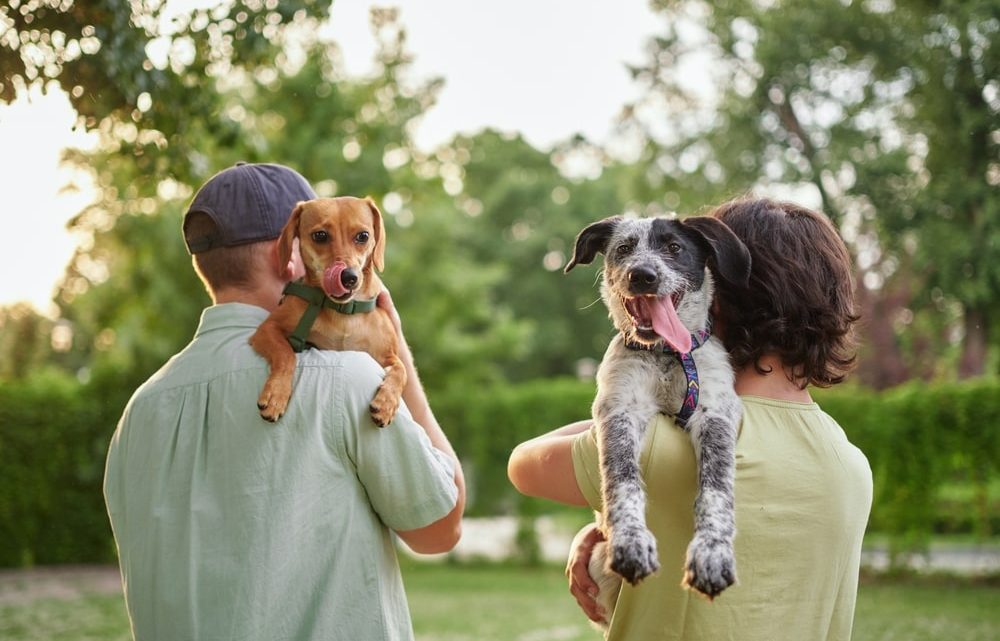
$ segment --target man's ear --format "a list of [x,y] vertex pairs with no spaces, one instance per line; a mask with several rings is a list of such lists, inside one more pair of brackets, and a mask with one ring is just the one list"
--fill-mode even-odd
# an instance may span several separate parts
[[746,287],[749,283],[751,264],[750,253],[745,245],[725,223],[711,216],[688,217],[679,222],[695,234],[709,250],[711,255],[710,266],[718,277],[738,286]]
[[373,222],[375,241],[373,253],[373,263],[376,270],[380,272],[384,270],[386,235],[383,217],[380,211],[371,197],[366,197],[365,201],[370,210],[373,217]]
[[277,243],[276,254],[279,271],[284,275],[288,264],[292,259],[294,248],[294,241],[299,235],[299,224],[302,212],[305,202],[299,202],[294,208],[290,217],[283,228]]
[[567,273],[578,264],[588,264],[593,261],[597,253],[604,253],[608,243],[618,223],[623,219],[619,216],[613,216],[591,224],[582,230],[577,237],[573,256],[563,271]]

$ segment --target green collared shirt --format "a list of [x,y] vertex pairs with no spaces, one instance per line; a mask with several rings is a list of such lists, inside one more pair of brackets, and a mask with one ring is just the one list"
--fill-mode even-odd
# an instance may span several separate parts
[[242,303],[206,308],[194,340],[139,389],[129,403],[112,439],[105,472],[105,497],[118,548],[128,610],[136,640],[406,640],[414,638],[391,531],[424,527],[450,513],[457,501],[453,460],[433,447],[403,406],[392,424],[382,429],[375,427],[367,410],[384,372],[366,353],[308,350],[299,354],[289,411],[274,425],[261,419],[255,402],[269,370],[247,341],[268,312]]

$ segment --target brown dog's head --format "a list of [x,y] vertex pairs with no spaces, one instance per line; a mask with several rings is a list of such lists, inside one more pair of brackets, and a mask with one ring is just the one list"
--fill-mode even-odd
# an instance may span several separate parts
[[305,283],[322,288],[328,296],[338,302],[347,302],[359,293],[369,297],[377,296],[377,279],[373,277],[373,269],[380,271],[384,268],[385,230],[381,213],[370,198],[339,197],[335,198],[320,198],[298,203],[282,231],[278,243],[278,257],[281,265],[286,265],[291,258],[294,238],[299,238],[299,247],[306,273]]

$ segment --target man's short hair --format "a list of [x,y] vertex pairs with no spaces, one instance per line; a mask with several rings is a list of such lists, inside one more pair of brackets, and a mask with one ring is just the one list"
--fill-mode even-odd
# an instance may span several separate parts
[[763,374],[760,358],[769,353],[776,354],[804,388],[807,382],[824,388],[840,382],[854,366],[856,345],[853,327],[859,318],[855,303],[851,259],[845,245],[833,225],[824,215],[799,205],[762,198],[747,198],[726,202],[710,214],[723,221],[745,243],[751,254],[751,275],[748,287],[744,288],[723,282],[718,283],[720,321],[724,343],[736,368],[752,364]]
[[[211,295],[225,289],[251,289],[258,273],[270,258],[270,253],[273,249],[271,241],[264,241],[226,247],[222,246],[193,254],[193,266]],[[184,229],[186,238],[188,233],[195,237],[204,237],[218,234],[218,227],[213,219],[200,211],[187,216]]]

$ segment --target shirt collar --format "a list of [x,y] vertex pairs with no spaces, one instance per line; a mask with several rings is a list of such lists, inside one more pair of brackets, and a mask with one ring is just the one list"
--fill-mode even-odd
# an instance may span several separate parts
[[196,337],[208,332],[219,329],[226,329],[241,328],[256,329],[269,315],[269,311],[258,306],[241,303],[223,303],[203,309],[198,328],[195,334]]

